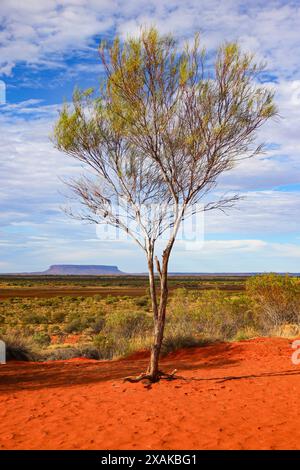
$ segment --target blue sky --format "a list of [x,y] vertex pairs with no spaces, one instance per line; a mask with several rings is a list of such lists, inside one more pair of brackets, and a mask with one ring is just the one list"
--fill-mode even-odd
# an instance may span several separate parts
[[267,143],[267,152],[257,159],[246,161],[220,180],[218,191],[236,190],[243,194],[245,199],[226,215],[216,212],[204,216],[204,243],[186,244],[178,241],[171,262],[172,271],[215,272],[280,271],[300,272],[300,266],[300,54],[300,1],[181,0],[63,0],[29,0],[22,2],[15,0],[0,0],[0,80],[6,83],[7,103],[0,106],[0,127],[1,135],[0,158],[0,272],[40,271],[50,264],[68,263],[93,264],[117,264],[121,270],[131,272],[146,271],[144,255],[132,241],[116,242],[101,240],[97,235],[95,226],[82,224],[69,219],[61,209],[65,202],[62,178],[79,173],[76,164],[54,149],[49,137],[62,102],[70,99],[74,86],[98,86],[102,71],[96,47],[102,38],[112,38],[116,32],[123,38],[136,33],[141,25],[156,25],[162,33],[172,32],[180,42],[190,39],[195,31],[200,31],[203,43],[211,54],[223,40],[238,40],[244,50],[251,51],[268,64],[264,79],[267,85],[275,89],[280,118],[268,124],[260,133],[259,140]]

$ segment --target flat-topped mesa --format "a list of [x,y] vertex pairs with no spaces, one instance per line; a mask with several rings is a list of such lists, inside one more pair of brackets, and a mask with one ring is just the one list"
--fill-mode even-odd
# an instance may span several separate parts
[[51,275],[106,275],[104,274],[110,275],[114,275],[123,274],[118,268],[117,266],[101,265],[66,265],[52,265],[45,271],[40,274]]

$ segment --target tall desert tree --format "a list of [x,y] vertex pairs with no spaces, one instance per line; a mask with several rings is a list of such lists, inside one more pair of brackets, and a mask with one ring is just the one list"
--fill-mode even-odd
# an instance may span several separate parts
[[[123,44],[117,37],[112,45],[100,44],[100,56],[106,72],[99,92],[75,90],[72,106],[64,106],[55,128],[54,137],[56,146],[70,156],[80,161],[86,170],[84,176],[69,183],[83,208],[77,215],[80,219],[98,223],[106,223],[123,230],[138,243],[146,255],[154,323],[153,341],[149,369],[136,379],[146,378],[155,382],[164,375],[159,369],[159,357],[163,339],[168,295],[168,265],[172,249],[181,223],[203,200],[202,210],[222,209],[231,206],[239,197],[222,197],[218,200],[207,197],[215,187],[219,176],[234,167],[240,159],[254,157],[261,152],[262,146],[256,144],[257,130],[270,118],[276,114],[272,92],[258,84],[262,68],[251,55],[242,53],[237,44],[225,44],[219,48],[213,65],[207,65],[205,53],[200,47],[197,35],[192,46],[178,49],[175,40],[168,36],[160,36],[155,28],[142,31],[138,38],[127,39]],[[157,242],[164,235],[166,242],[161,256],[157,256]],[[155,287],[155,270],[160,280],[160,288]]]

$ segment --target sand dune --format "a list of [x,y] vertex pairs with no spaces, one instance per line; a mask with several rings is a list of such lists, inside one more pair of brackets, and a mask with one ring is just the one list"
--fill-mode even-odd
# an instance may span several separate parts
[[147,361],[147,353],[139,353],[126,360],[103,362],[82,359],[41,363],[10,362],[7,366],[0,366],[0,449],[296,449],[300,449],[299,413],[300,367],[291,363],[291,341],[284,339],[256,339],[237,343],[226,343],[184,350],[173,353],[163,360],[163,368],[168,371],[176,367],[184,379],[169,382],[163,381],[146,389],[142,383],[131,384],[121,381],[124,376],[137,373],[145,369]]

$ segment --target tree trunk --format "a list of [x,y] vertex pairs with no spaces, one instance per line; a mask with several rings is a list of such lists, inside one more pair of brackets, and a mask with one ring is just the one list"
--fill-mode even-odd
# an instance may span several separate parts
[[164,335],[165,322],[167,301],[168,299],[168,268],[169,252],[165,251],[163,255],[161,272],[160,273],[160,286],[161,290],[160,295],[160,301],[156,317],[154,314],[154,337],[153,344],[151,350],[151,354],[149,366],[148,373],[151,378],[153,382],[159,380],[159,361],[162,343]]
[[157,299],[155,281],[154,271],[153,256],[153,250],[151,249],[148,255],[148,262],[149,282],[150,294],[154,319],[156,319],[158,315],[158,310]]

